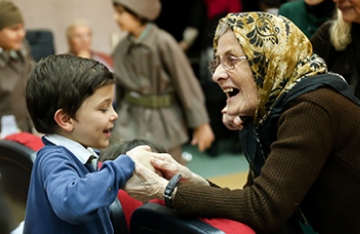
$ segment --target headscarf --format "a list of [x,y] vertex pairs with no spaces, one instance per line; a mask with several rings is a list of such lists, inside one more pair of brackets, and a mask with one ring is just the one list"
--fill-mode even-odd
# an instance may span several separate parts
[[[298,82],[302,79],[306,79],[327,72],[327,68],[324,60],[317,55],[313,53],[312,44],[302,31],[285,17],[265,12],[246,12],[242,13],[231,13],[221,19],[219,23],[224,23],[228,25],[235,35],[248,59],[255,80],[257,85],[259,101],[254,118],[254,124],[258,126],[265,122],[276,100],[283,94],[287,93]],[[216,54],[218,43],[220,37],[218,32],[219,25],[216,30],[214,41],[214,54]]]

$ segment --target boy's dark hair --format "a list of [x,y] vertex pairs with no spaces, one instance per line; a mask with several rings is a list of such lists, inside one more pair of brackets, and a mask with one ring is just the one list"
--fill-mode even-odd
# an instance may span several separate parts
[[152,152],[163,153],[167,153],[167,152],[164,147],[154,142],[148,141],[150,140],[140,139],[133,139],[135,140],[124,141],[119,143],[115,143],[106,148],[105,150],[101,152],[100,157],[100,161],[112,160],[116,159],[119,155],[124,154],[128,151],[137,146],[144,145],[149,145],[151,148]]
[[98,89],[109,84],[115,84],[115,75],[109,71],[107,67],[100,63],[94,60],[79,57],[67,54],[53,55],[41,59],[32,69],[30,73],[26,89],[26,100],[28,110],[36,130],[41,133],[52,134],[57,132],[58,126],[54,119],[54,115],[57,110],[62,109],[73,119],[77,119],[76,114],[82,103]]

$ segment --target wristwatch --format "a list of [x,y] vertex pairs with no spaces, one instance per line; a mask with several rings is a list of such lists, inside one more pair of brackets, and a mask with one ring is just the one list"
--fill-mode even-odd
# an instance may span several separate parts
[[168,183],[164,191],[164,195],[163,193],[165,204],[166,206],[172,208],[172,196],[175,189],[182,176],[178,173],[173,176]]

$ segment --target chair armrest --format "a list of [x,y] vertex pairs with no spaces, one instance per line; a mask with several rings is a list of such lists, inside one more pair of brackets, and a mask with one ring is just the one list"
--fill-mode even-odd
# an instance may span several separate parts
[[176,213],[176,211],[163,205],[151,202],[149,202],[135,210],[131,218],[130,229],[130,233],[135,234],[139,233],[144,234],[162,234],[160,233],[183,234],[185,233],[190,234],[225,234],[224,232],[200,220],[195,218],[182,216]]
[[110,218],[113,225],[114,231],[115,234],[126,234],[128,233],[128,229],[126,223],[125,216],[123,211],[122,206],[118,198],[116,197],[114,201],[110,206]]

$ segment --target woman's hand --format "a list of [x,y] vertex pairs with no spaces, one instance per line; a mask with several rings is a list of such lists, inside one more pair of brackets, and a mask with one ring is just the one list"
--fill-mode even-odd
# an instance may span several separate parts
[[223,115],[222,120],[225,126],[230,130],[241,130],[243,127],[243,122],[240,118],[239,116],[231,116],[227,114],[227,111],[226,106],[222,111]]
[[129,179],[125,185],[124,190],[131,196],[140,201],[145,202],[155,198],[163,199],[163,194],[168,181],[140,163],[137,159],[134,159],[135,165],[135,170],[133,176]]
[[209,185],[208,181],[202,177],[194,173],[187,167],[182,165],[175,160],[171,155],[167,154],[154,154],[154,155],[151,160],[151,162],[155,169],[162,172],[163,176],[167,179],[170,180],[175,174],[180,173],[182,176],[180,183],[188,183],[202,185]]
[[215,138],[214,134],[209,124],[207,123],[202,125],[201,125],[194,130],[193,137],[191,143],[193,145],[198,145],[198,148],[200,152],[201,152],[210,147]]

